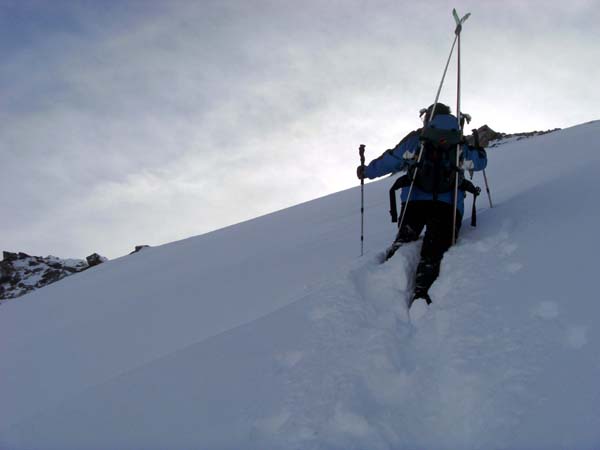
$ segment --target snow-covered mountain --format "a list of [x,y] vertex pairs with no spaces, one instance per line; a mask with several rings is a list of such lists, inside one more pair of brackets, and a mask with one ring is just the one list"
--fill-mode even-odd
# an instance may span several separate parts
[[418,260],[419,242],[404,247],[387,264],[377,265],[377,256],[395,236],[387,205],[390,178],[366,185],[365,256],[360,259],[360,194],[357,187],[224,229],[107,262],[0,307],[0,448],[15,449],[342,449],[596,448],[600,447],[600,333],[596,324],[600,311],[596,276],[600,220],[596,199],[600,193],[600,122],[594,122],[490,149],[488,174],[495,208],[488,209],[484,195],[479,200],[479,228],[471,229],[465,219],[459,243],[445,255],[440,276],[431,291],[435,304],[421,320],[412,322],[406,310],[407,290]]

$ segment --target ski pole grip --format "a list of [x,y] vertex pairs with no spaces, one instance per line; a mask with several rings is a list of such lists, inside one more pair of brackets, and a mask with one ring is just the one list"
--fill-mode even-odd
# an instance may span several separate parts
[[365,149],[365,145],[363,144],[362,143],[359,147],[359,153],[361,164],[362,165],[364,166],[365,162],[365,155],[364,157]]

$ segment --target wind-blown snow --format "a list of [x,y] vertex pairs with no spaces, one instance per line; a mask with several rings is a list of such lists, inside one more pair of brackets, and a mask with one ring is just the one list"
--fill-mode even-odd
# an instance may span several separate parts
[[488,210],[485,195],[479,198],[479,227],[471,230],[466,219],[459,242],[444,258],[441,275],[431,290],[435,305],[422,317],[412,321],[405,306],[418,260],[419,242],[403,247],[387,264],[377,265],[378,255],[394,236],[394,226],[389,221],[387,198],[390,179],[366,185],[365,256],[359,259],[360,191],[352,189],[215,232],[111,261],[0,307],[0,448],[35,449],[185,449],[340,449],[599,448],[600,436],[600,334],[596,325],[600,310],[596,275],[600,218],[596,202],[600,192],[600,122],[594,122],[546,135],[522,140],[490,150],[488,175],[496,208]]

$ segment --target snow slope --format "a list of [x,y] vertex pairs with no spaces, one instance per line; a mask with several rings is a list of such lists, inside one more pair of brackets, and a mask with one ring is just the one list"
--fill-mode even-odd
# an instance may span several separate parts
[[366,256],[359,258],[359,189],[355,188],[218,231],[155,248],[103,264],[0,307],[0,449],[341,449],[600,448],[600,333],[595,325],[600,312],[596,275],[600,216],[596,200],[600,193],[600,121],[561,131],[508,144],[490,151],[489,178],[496,207],[488,210],[484,195],[480,199],[479,228],[471,229],[465,221],[459,242],[445,255],[441,276],[432,288],[433,308],[418,321],[409,319],[405,304],[418,258],[419,242],[404,247],[386,265],[377,265],[377,255],[394,236],[394,225],[389,222],[387,191],[392,181],[387,179],[366,185]]

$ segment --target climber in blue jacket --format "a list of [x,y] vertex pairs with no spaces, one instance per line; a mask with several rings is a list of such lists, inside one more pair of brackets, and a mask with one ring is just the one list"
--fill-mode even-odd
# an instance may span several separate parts
[[[360,179],[367,178],[371,179],[406,170],[406,183],[402,184],[401,198],[404,217],[392,246],[386,251],[385,260],[389,259],[403,243],[419,240],[420,233],[425,229],[421,251],[421,258],[417,269],[414,292],[411,303],[421,298],[430,304],[429,289],[439,274],[442,257],[452,243],[452,238],[456,168],[456,150],[461,137],[457,118],[452,115],[449,107],[439,102],[422,111],[424,127],[410,133],[393,148],[386,151],[367,165],[358,167],[357,174]],[[477,171],[486,169],[487,159],[485,150],[462,143],[459,158],[459,183],[457,207],[456,232],[457,236],[463,216],[465,191],[471,183],[464,180],[464,170]],[[420,161],[417,160],[423,144],[423,153]],[[409,187],[414,176],[412,192]]]

